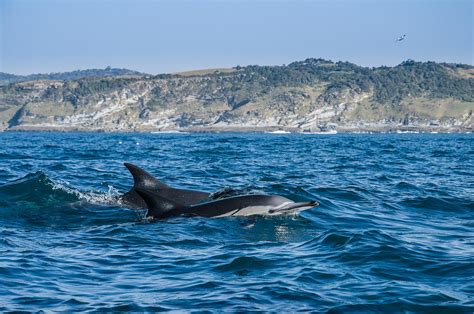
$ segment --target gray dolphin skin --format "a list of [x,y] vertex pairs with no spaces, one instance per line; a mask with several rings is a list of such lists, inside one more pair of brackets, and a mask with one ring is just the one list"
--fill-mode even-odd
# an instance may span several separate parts
[[189,216],[214,217],[237,216],[268,215],[274,215],[295,213],[320,205],[315,201],[310,201],[297,203],[291,200],[281,196],[263,195],[250,195],[236,196],[212,201],[195,205],[188,205],[182,204],[146,189],[137,188],[136,191],[144,200],[148,208],[147,217],[162,219],[180,215]]
[[129,170],[132,175],[134,180],[134,184],[130,191],[120,197],[121,202],[126,206],[133,209],[146,209],[147,205],[141,196],[135,191],[139,189],[152,192],[160,196],[174,200],[185,205],[193,205],[202,202],[210,197],[210,193],[194,190],[176,189],[171,187],[160,181],[150,174],[137,166],[130,163],[124,163],[125,167]]

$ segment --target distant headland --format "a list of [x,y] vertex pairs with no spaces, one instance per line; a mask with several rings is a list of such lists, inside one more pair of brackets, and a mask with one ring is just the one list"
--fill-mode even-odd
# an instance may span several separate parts
[[245,131],[342,132],[471,132],[474,128],[474,67],[470,65],[445,63],[406,61],[394,67],[363,67],[347,62],[336,62],[313,58],[279,66],[237,66],[233,68],[200,70],[170,74],[150,75],[131,70],[110,68],[21,76],[0,72],[0,131],[22,130],[127,132],[132,131],[175,131],[206,132]]

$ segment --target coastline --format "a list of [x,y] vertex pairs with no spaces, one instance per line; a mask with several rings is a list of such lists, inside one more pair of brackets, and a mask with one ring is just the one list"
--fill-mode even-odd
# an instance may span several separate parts
[[377,134],[391,133],[395,134],[412,133],[444,134],[455,133],[464,133],[468,134],[474,132],[474,128],[458,127],[433,127],[387,126],[380,127],[363,127],[359,128],[349,127],[342,127],[334,129],[309,132],[298,128],[282,127],[252,127],[246,126],[240,127],[236,126],[226,127],[219,127],[207,126],[193,127],[171,128],[161,129],[148,127],[138,128],[121,129],[97,128],[67,127],[35,126],[18,126],[2,130],[0,132],[54,132],[65,133],[70,132],[93,133],[142,133],[165,134],[194,133],[253,133],[288,134]]

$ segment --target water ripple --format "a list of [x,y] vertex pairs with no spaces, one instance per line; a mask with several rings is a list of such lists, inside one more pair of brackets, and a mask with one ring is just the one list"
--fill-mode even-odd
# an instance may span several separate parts
[[[474,311],[474,234],[473,135],[347,135],[323,136],[244,134],[154,134],[0,133],[0,311],[103,311],[150,312],[179,310],[226,311],[269,311],[280,312],[309,311],[339,313],[392,312],[469,313]],[[143,213],[122,208],[116,197],[131,187],[132,179],[123,166],[124,161],[135,162],[172,186],[216,192],[234,189],[238,193],[274,193],[298,200],[317,199],[321,205],[296,216],[209,219],[184,217],[154,222],[143,220]]]

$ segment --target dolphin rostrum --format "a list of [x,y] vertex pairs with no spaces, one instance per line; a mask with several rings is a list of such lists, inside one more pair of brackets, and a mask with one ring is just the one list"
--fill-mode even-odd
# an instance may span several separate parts
[[246,195],[230,197],[194,205],[186,205],[170,199],[146,189],[137,188],[136,191],[144,200],[148,208],[147,217],[162,219],[180,215],[191,216],[214,217],[237,216],[266,215],[288,214],[297,212],[320,205],[315,201],[301,202],[297,203],[291,200],[281,196],[263,195]]
[[152,192],[163,197],[175,200],[181,204],[186,205],[193,205],[201,202],[209,198],[211,194],[206,192],[173,188],[160,181],[150,174],[137,166],[130,163],[124,163],[125,167],[129,170],[132,175],[134,180],[134,184],[130,191],[121,196],[120,199],[123,204],[133,209],[146,209],[147,205],[141,196],[135,191],[139,189]]

